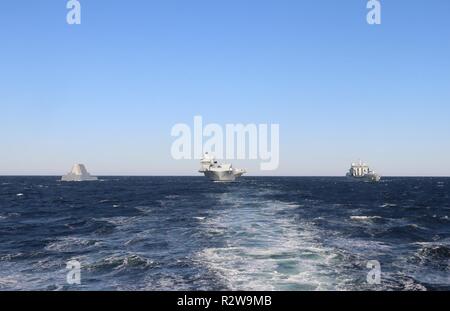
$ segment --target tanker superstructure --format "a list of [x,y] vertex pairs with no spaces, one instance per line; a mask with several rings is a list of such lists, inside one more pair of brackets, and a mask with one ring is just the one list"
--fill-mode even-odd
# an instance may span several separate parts
[[379,182],[381,178],[376,172],[370,169],[368,165],[360,160],[359,163],[352,163],[351,167],[348,173],[347,172],[347,177],[351,178],[353,180],[371,182]]

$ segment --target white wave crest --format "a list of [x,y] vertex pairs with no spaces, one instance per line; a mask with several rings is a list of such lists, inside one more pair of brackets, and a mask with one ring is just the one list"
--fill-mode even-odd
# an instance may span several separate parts
[[335,255],[332,250],[323,246],[317,241],[314,227],[294,217],[289,217],[280,213],[300,206],[294,204],[256,199],[253,204],[249,204],[248,198],[244,198],[229,193],[219,196],[220,204],[231,207],[215,211],[214,215],[210,215],[202,224],[206,233],[210,235],[213,239],[217,237],[225,241],[225,245],[221,247],[207,248],[197,254],[197,261],[215,273],[226,285],[230,290],[316,290],[335,289],[334,282],[332,276]]

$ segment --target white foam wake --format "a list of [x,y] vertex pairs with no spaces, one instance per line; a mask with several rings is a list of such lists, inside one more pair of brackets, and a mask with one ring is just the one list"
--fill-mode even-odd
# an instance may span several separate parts
[[202,224],[205,231],[214,239],[223,241],[224,246],[205,249],[197,255],[199,262],[215,273],[230,290],[318,290],[335,289],[332,274],[335,256],[331,250],[324,247],[317,242],[314,227],[310,224],[303,222],[294,213],[284,212],[300,207],[297,205],[274,201],[269,201],[256,197],[252,199],[234,194],[221,194],[218,199],[222,208],[213,211]]

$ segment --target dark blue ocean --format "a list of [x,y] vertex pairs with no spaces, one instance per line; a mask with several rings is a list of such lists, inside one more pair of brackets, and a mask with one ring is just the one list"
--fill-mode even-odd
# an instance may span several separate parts
[[[203,177],[103,177],[99,182],[63,183],[56,177],[0,177],[0,290],[450,290],[450,178],[385,178],[378,184],[351,182],[344,178],[299,178],[245,177],[234,183],[211,183]],[[74,259],[81,263],[81,285],[70,285],[66,283],[67,261]],[[381,284],[367,284],[368,260],[378,260],[381,266]]]

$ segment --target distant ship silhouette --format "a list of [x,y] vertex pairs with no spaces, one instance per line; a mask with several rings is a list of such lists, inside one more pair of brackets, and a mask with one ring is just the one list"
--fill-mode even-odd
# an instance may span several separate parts
[[90,175],[86,169],[85,165],[83,164],[75,164],[72,168],[71,172],[63,176],[62,175],[61,181],[94,181],[98,180],[98,178]]
[[231,164],[219,163],[216,161],[215,157],[211,155],[206,152],[203,157],[201,161],[201,167],[199,171],[200,173],[204,173],[206,177],[213,181],[235,181],[235,179],[241,176],[246,173],[246,169],[239,169],[233,168]]
[[356,180],[370,182],[379,182],[381,178],[376,172],[370,169],[368,165],[360,160],[359,163],[352,163],[351,167],[349,171],[346,175],[348,177],[352,179],[352,180]]

